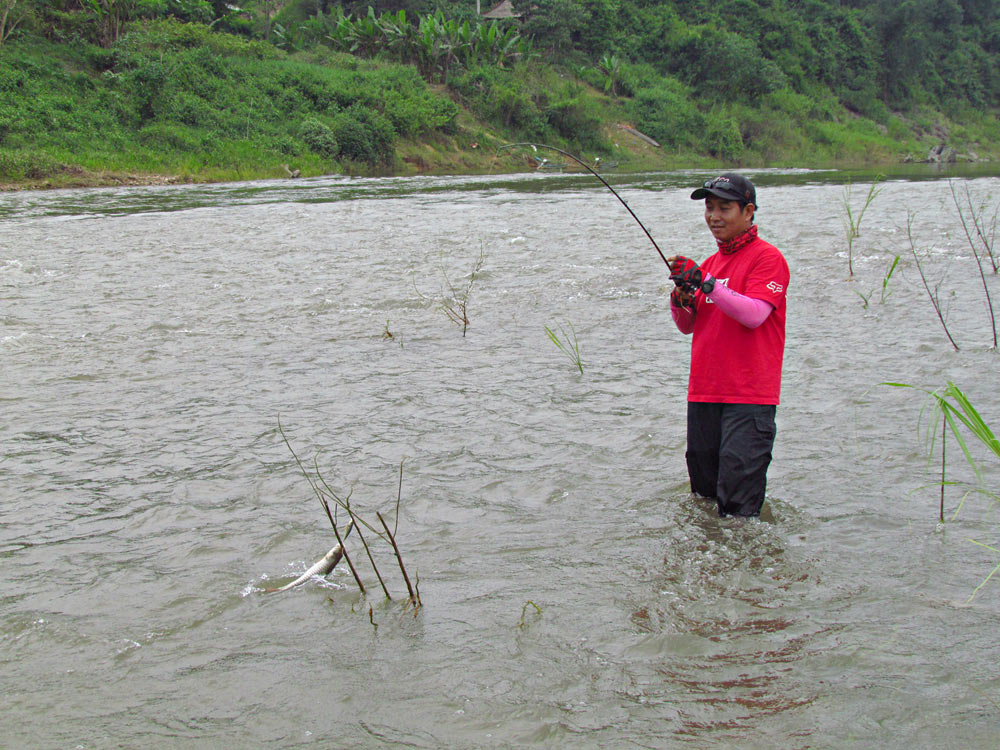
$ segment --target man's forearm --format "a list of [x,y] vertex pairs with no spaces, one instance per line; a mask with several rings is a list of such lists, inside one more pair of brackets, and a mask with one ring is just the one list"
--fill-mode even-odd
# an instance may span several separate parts
[[746,296],[732,290],[722,284],[716,284],[714,289],[707,296],[721,311],[741,324],[749,328],[755,328],[762,324],[774,309],[772,305],[766,301]]

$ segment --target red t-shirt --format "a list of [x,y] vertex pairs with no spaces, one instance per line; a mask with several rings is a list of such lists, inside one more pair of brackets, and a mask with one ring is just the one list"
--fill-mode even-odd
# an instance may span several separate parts
[[760,326],[751,330],[724,313],[700,292],[695,295],[696,316],[693,334],[688,400],[699,402],[762,404],[778,404],[785,337],[786,293],[790,275],[787,263],[777,248],[759,238],[732,254],[715,253],[700,266],[714,277],[716,281],[741,294],[770,303],[775,308]]

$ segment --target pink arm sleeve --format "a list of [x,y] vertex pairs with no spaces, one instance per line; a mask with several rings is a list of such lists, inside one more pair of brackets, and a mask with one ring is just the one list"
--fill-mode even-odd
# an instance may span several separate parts
[[718,306],[721,311],[741,324],[749,328],[755,328],[762,324],[774,308],[771,304],[763,300],[748,297],[732,290],[721,284],[716,284],[715,288],[707,297]]

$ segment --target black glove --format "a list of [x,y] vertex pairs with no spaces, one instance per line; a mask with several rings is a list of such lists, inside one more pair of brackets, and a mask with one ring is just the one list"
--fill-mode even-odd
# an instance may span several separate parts
[[680,308],[684,308],[688,309],[692,308],[694,300],[693,295],[685,291],[680,286],[675,286],[670,295],[670,301],[672,305]]
[[707,294],[714,288],[714,280],[709,276],[706,280],[706,275],[695,261],[679,255],[674,257],[670,266],[671,273],[669,277],[680,289],[688,294],[693,294],[699,289]]

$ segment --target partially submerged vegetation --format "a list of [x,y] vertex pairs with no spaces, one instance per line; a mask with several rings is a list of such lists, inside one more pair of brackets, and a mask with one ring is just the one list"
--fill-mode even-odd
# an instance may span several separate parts
[[848,245],[848,264],[849,276],[853,278],[854,274],[853,259],[853,252],[854,240],[860,237],[861,223],[866,212],[883,188],[878,186],[882,177],[877,175],[869,188],[863,204],[859,208],[855,208],[852,203],[853,184],[849,181],[844,188],[842,201],[844,208],[844,219],[845,234]]
[[[918,390],[928,398],[918,420],[918,431],[924,436],[927,459],[938,467],[939,479],[934,484],[939,490],[938,521],[946,523],[946,502],[949,490],[961,490],[961,497],[950,519],[958,517],[970,495],[984,497],[991,505],[1000,502],[1000,489],[996,485],[1000,460],[1000,440],[963,390],[949,379],[944,387],[932,390],[897,382],[881,383],[885,385]],[[976,263],[985,305],[985,311],[992,333],[992,345],[987,349],[995,355],[998,349],[996,323],[988,276],[996,277],[1000,269],[994,245],[999,203],[992,195],[975,195],[967,182],[960,183],[952,180],[949,185],[956,213],[956,224],[961,226]],[[946,305],[947,295],[943,301],[941,291],[945,277],[934,273],[931,269],[940,269],[956,258],[932,256],[920,248],[918,239],[914,237],[912,209],[907,209],[906,237],[917,274],[947,338],[956,353],[960,351],[959,343],[949,324]],[[950,464],[949,443],[957,446],[974,476],[972,481],[953,479],[954,466]],[[900,255],[896,253],[883,279],[880,303],[884,303],[889,295],[889,283],[900,263]],[[1000,569],[998,563],[968,598],[970,602]],[[989,544],[972,540],[975,544],[1000,554],[1000,550]],[[876,178],[869,191],[868,207],[878,182]],[[860,293],[867,308],[874,288],[867,296]],[[856,221],[850,220],[848,226],[853,227],[860,222],[860,214]]]
[[[972,194],[966,182],[965,186],[965,201],[961,201],[953,181],[950,185],[958,217],[975,259],[985,302],[986,312],[992,331],[992,350],[998,350],[998,337],[995,311],[984,265],[988,262],[995,277],[1000,270],[993,244],[1000,201],[990,206],[990,198],[983,199],[978,206],[974,204]],[[950,329],[940,293],[940,287],[944,279],[940,278],[932,288],[912,231],[912,213],[908,213],[906,231],[911,254],[925,290],[948,339],[956,352],[961,349]],[[970,221],[975,227],[975,232],[970,231]]]
[[580,347],[574,326],[569,322],[565,327],[560,323],[558,335],[552,328],[546,326],[545,329],[546,334],[559,351],[563,353],[579,371],[582,376],[584,371],[580,351]]
[[440,294],[432,298],[421,293],[414,282],[414,288],[418,296],[423,300],[431,300],[446,315],[449,320],[461,328],[463,337],[465,337],[470,323],[468,312],[469,303],[473,287],[481,272],[486,259],[485,244],[482,244],[479,255],[471,270],[464,280],[464,284],[455,285],[444,266],[444,258],[440,269],[441,279]]
[[[367,595],[367,588],[345,545],[346,536],[352,528],[357,530],[357,536],[387,602],[393,600],[385,578],[379,568],[364,529],[391,548],[408,593],[407,606],[413,605],[415,615],[422,605],[419,590],[419,577],[411,580],[397,542],[399,513],[402,498],[403,464],[400,462],[394,522],[392,530],[381,511],[374,511],[378,526],[365,519],[351,500],[351,494],[343,495],[335,491],[326,480],[315,460],[312,473],[307,469],[290,443],[279,421],[278,429],[285,444],[324,510],[338,544],[327,556],[332,564],[319,568],[322,560],[312,569],[318,569],[326,576],[341,559],[345,560],[362,596]],[[349,517],[347,524],[338,524],[336,511],[344,511]],[[283,591],[300,582],[302,578],[288,586],[267,591]],[[369,605],[369,615],[375,627],[373,608]],[[334,510],[329,506],[334,503]]]
[[747,0],[735,14],[702,2],[645,4],[636,0],[543,0],[515,4],[521,19],[483,20],[468,3],[407,1],[338,4],[309,0],[241,8],[215,1],[0,0],[0,182],[7,186],[91,184],[104,182],[203,181],[343,173],[483,172],[536,167],[527,155],[510,152],[497,159],[497,146],[518,140],[553,143],[579,154],[617,162],[622,170],[686,166],[871,164],[910,159],[997,158],[1000,136],[995,110],[1000,103],[1000,52],[989,32],[1000,20],[992,8],[943,9],[924,3],[900,11],[894,4],[813,2],[807,10],[778,1]]
[[[934,459],[937,443],[938,429],[940,425],[940,492],[939,523],[945,523],[946,487],[955,487],[963,491],[962,498],[951,519],[958,515],[970,494],[980,494],[992,503],[1000,502],[1000,491],[986,482],[987,467],[995,471],[1000,464],[1000,441],[966,395],[955,383],[948,381],[945,387],[932,391],[917,389],[927,394],[932,417],[926,422],[927,452],[929,459]],[[975,483],[948,481],[947,450],[946,446],[949,434],[960,449],[964,458],[975,474]],[[969,598],[970,602],[1000,568],[999,563],[973,591]],[[972,449],[977,446],[985,451],[986,459],[979,459]],[[993,546],[972,540],[976,544],[996,552],[1000,551]],[[886,383],[891,386],[906,388],[915,388],[910,384]],[[985,461],[990,461],[990,466],[986,467]]]

